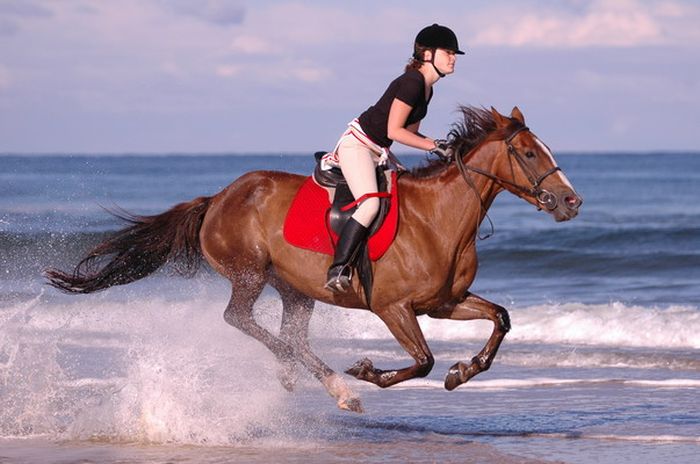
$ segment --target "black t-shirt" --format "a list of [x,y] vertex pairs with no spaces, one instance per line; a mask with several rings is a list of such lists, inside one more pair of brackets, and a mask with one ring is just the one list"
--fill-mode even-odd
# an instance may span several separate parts
[[392,102],[396,98],[412,107],[411,111],[404,126],[404,128],[421,120],[426,116],[428,104],[432,96],[432,90],[426,101],[424,76],[419,71],[414,69],[410,69],[390,83],[384,94],[375,105],[371,106],[359,116],[359,122],[363,130],[374,142],[383,147],[389,147],[393,141],[387,137],[388,116]]

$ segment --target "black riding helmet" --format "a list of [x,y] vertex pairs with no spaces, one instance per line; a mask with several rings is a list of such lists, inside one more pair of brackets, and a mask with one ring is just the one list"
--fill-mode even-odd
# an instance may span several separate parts
[[454,52],[456,54],[465,54],[459,48],[457,37],[453,31],[447,27],[436,23],[422,29],[417,35],[415,41],[415,45],[433,49],[440,48]]

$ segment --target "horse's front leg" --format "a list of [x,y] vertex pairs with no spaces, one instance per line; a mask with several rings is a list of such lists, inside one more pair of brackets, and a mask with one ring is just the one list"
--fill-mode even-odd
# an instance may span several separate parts
[[468,293],[463,300],[454,305],[445,305],[427,313],[431,317],[441,319],[466,320],[487,319],[494,323],[494,329],[484,348],[468,363],[458,362],[449,369],[445,379],[445,389],[451,390],[464,383],[477,374],[489,369],[494,358],[506,333],[510,330],[510,321],[508,313],[503,307],[488,301],[474,294]]
[[382,370],[374,368],[373,363],[366,358],[358,362],[345,372],[359,379],[373,383],[383,388],[388,387],[400,382],[417,377],[426,377],[434,365],[434,359],[428,347],[414,312],[408,305],[396,305],[386,308],[374,309],[375,313],[382,319],[398,342],[415,359],[415,364],[406,368],[395,370]]

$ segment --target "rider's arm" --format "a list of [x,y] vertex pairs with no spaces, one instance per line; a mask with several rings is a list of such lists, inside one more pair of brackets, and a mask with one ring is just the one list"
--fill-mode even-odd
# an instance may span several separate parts
[[410,125],[406,126],[406,129],[413,133],[423,138],[428,138],[425,135],[420,133],[419,130],[421,122],[422,121],[417,122]]
[[408,146],[427,151],[431,150],[436,147],[433,139],[417,134],[417,125],[414,131],[410,130],[414,125],[409,126],[409,128],[403,127],[412,109],[412,107],[395,97],[390,108],[387,124],[387,136],[392,140]]

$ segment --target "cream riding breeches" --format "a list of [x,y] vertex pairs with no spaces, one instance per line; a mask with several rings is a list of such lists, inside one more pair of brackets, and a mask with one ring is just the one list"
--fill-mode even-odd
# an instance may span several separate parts
[[[351,135],[343,138],[337,148],[337,152],[339,164],[353,197],[357,199],[368,193],[376,193],[378,189],[376,179],[376,168],[378,161],[378,157],[370,148],[355,137]],[[367,228],[378,214],[380,203],[379,198],[371,197],[363,201],[352,215],[355,220]]]

